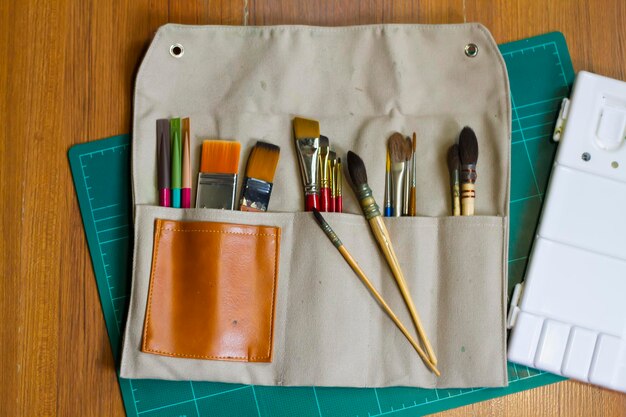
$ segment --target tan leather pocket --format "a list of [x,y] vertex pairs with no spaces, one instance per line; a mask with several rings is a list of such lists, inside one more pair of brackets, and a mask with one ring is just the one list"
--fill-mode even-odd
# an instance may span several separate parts
[[258,362],[272,362],[273,329],[279,258],[280,228],[274,227],[222,223],[175,221],[156,219],[151,276],[141,351],[173,357]]

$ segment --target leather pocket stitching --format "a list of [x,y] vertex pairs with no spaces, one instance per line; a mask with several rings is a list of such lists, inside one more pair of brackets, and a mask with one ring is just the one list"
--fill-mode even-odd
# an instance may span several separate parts
[[155,272],[158,259],[158,254],[161,241],[160,236],[162,231],[193,232],[208,232],[224,234],[246,235],[253,236],[266,236],[276,238],[280,235],[280,232],[272,234],[231,232],[219,230],[191,229],[172,229],[164,227],[159,227],[155,235],[155,240],[157,243],[154,252],[148,298],[148,302],[146,314],[146,323],[144,330],[142,345],[142,351],[150,353],[155,353],[165,355],[172,357],[182,357],[202,359],[225,359],[258,360],[267,360],[271,358],[271,354],[273,343],[273,334],[274,324],[273,320],[275,297],[275,292],[277,276],[279,251],[275,247],[274,254],[274,268],[272,282],[272,295],[270,308],[269,321],[268,350],[266,356],[225,356],[195,355],[151,349],[147,347],[148,330],[150,321],[150,313],[152,306],[153,285],[157,275]]
[[197,229],[175,229],[163,228],[160,230],[165,231],[188,232],[204,232],[211,233],[230,234],[237,235],[260,236],[266,236],[275,237],[278,235],[272,233],[268,234],[260,233],[248,233],[234,232],[219,230]]

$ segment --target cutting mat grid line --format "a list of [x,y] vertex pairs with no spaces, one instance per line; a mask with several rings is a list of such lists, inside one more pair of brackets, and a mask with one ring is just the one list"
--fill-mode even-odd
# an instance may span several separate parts
[[[271,387],[203,382],[184,382],[119,379],[127,414],[131,416],[256,416],[260,417],[297,415],[326,417],[339,416],[377,417],[405,413],[423,415],[558,381],[563,378],[527,367],[508,363],[510,387],[506,388],[426,389],[404,387],[364,389],[305,387]],[[511,216],[510,223],[509,290],[522,279],[556,147],[549,141],[561,99],[567,95],[574,75],[564,38],[558,32],[500,46],[509,73],[512,105]],[[116,360],[118,359],[129,294],[130,269],[129,252],[132,248],[132,226],[130,188],[130,150],[129,137],[125,135],[72,147],[68,152],[107,327]]]

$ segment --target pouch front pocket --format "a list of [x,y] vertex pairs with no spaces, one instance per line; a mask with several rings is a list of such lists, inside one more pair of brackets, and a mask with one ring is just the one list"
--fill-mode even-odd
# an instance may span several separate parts
[[156,219],[152,265],[141,351],[148,353],[186,358],[260,362],[272,362],[273,332],[279,257],[280,229],[276,227],[193,221],[176,221]]

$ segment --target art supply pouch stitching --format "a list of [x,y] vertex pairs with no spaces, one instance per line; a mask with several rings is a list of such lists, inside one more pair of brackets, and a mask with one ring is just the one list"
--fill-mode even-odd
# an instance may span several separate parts
[[188,222],[157,219],[155,225],[153,257],[141,350],[146,353],[185,358],[261,362],[272,361],[273,331],[279,256],[280,228],[272,227],[210,222]]

